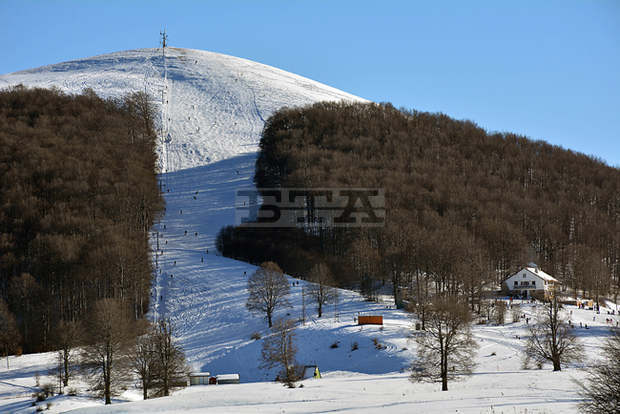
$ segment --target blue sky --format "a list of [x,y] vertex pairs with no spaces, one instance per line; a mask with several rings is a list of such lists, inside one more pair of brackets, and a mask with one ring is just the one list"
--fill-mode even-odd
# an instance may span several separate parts
[[459,119],[470,119],[489,131],[511,131],[598,157],[620,168],[620,0],[477,1],[336,1],[257,0],[251,1],[26,1],[0,0],[0,36],[4,45],[0,66],[0,74],[72,59],[127,49],[158,46],[159,29],[166,25],[171,46],[210,50],[250,59],[302,75],[377,102],[392,102],[395,106],[444,113]]

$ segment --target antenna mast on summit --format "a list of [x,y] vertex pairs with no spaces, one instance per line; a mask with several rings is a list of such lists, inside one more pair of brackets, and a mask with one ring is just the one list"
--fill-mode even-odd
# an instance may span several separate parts
[[[163,165],[164,173],[168,173],[169,171],[168,143],[170,140],[170,119],[168,103],[169,97],[169,89],[167,77],[167,65],[165,51],[168,44],[168,37],[165,27],[162,32],[160,29],[160,43],[162,47],[162,51],[163,67],[164,71],[163,76],[163,82],[161,94],[162,112],[162,130],[161,134],[164,159]],[[167,185],[167,174],[165,174],[166,180],[166,187]]]
[[162,47],[163,52],[165,55],[165,48],[167,45],[167,41],[168,37],[166,31],[165,27],[163,31],[160,31],[161,40],[160,40]]

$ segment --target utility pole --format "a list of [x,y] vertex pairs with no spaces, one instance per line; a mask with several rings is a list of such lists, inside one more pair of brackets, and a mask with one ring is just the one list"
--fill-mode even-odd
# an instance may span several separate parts
[[165,55],[165,48],[167,45],[167,41],[168,37],[166,31],[165,27],[163,31],[160,31],[161,41],[160,40],[162,47],[162,51]]
[[[154,256],[153,261],[155,264],[155,268],[157,271],[158,265],[159,243],[158,236],[158,232],[153,231],[150,238],[148,239],[151,240],[154,238],[156,239],[156,248],[152,249]],[[159,226],[159,220],[157,225]]]
[[337,322],[339,321],[338,307],[339,297],[339,293],[337,289],[338,288],[334,288],[334,295],[333,299],[334,309],[334,321]]
[[306,294],[305,293],[305,284],[306,283],[302,284],[302,324],[305,325],[306,314],[305,299]]

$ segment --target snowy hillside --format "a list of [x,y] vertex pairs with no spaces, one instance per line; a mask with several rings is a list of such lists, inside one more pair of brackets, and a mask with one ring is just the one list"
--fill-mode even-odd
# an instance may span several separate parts
[[[176,171],[225,159],[238,154],[256,150],[264,122],[273,112],[284,106],[298,106],[325,100],[362,100],[357,97],[303,77],[272,67],[240,58],[204,51],[167,47],[165,60],[162,55],[162,49],[139,49],[108,54],[51,65],[0,76],[0,88],[20,84],[27,86],[56,87],[68,93],[78,93],[89,87],[102,97],[119,97],[128,93],[146,90],[152,97],[163,123],[165,142],[159,143],[160,171]],[[162,99],[168,104],[162,109]]]
[[[152,230],[151,240],[158,267],[152,294],[150,317],[170,316],[178,330],[178,338],[193,370],[216,374],[239,373],[243,384],[191,387],[166,398],[116,404],[141,399],[138,389],[130,388],[109,407],[102,407],[102,401],[91,399],[86,384],[77,379],[72,385],[79,395],[53,397],[49,412],[61,412],[75,408],[80,412],[274,412],[369,412],[552,413],[577,412],[578,397],[574,380],[583,376],[580,364],[567,367],[554,374],[549,367],[529,372],[520,367],[527,326],[525,320],[500,326],[484,325],[474,327],[474,335],[479,344],[476,372],[462,382],[451,383],[449,392],[441,392],[438,384],[411,384],[406,371],[416,353],[410,316],[388,304],[367,302],[355,292],[341,291],[338,307],[330,306],[319,320],[312,305],[306,307],[306,322],[297,326],[298,359],[301,364],[318,364],[325,378],[304,381],[304,388],[291,390],[270,382],[276,374],[258,368],[262,341],[251,338],[255,332],[264,338],[269,333],[265,319],[246,310],[247,278],[256,267],[217,255],[214,242],[220,228],[235,221],[235,190],[251,188],[258,142],[264,119],[280,107],[303,104],[328,99],[360,99],[351,95],[283,71],[246,60],[208,52],[168,48],[166,62],[168,80],[162,80],[164,64],[160,48],[121,52],[0,76],[0,87],[21,83],[32,86],[55,86],[73,93],[88,87],[105,96],[117,96],[146,88],[155,100],[164,90],[163,128],[169,131],[169,139],[160,146],[161,163],[172,171],[161,176],[166,204],[165,216]],[[10,357],[10,370],[0,360],[0,412],[32,413],[38,408],[32,405],[36,374],[41,375],[41,385],[55,380],[46,374],[54,365],[54,353]],[[588,363],[598,356],[600,344],[609,331],[608,323],[591,311],[567,307],[574,322],[590,325],[590,329],[577,328],[588,352]],[[292,308],[279,310],[276,317],[300,318],[302,314],[301,289],[305,282],[290,278]],[[356,326],[354,318],[359,314],[383,314],[385,326]],[[529,317],[536,317],[536,305],[524,304],[522,312]]]
[[[216,255],[214,244],[216,234],[223,225],[234,223],[235,189],[251,187],[256,154],[247,154],[201,167],[168,174],[165,188],[166,216],[153,231],[160,230],[159,273],[155,287],[153,309],[155,315],[170,316],[179,330],[179,337],[194,370],[216,373],[236,372],[240,374],[243,382],[271,380],[276,376],[258,368],[261,342],[250,339],[253,333],[258,331],[262,337],[268,334],[267,322],[263,316],[251,314],[245,307],[247,296],[247,278],[256,268],[248,264]],[[406,367],[412,354],[405,350],[409,319],[403,312],[388,309],[383,305],[366,302],[356,293],[341,290],[341,301],[336,311],[338,320],[334,322],[334,308],[329,306],[322,320],[317,320],[315,309],[309,304],[307,308],[308,323],[299,329],[300,361],[305,364],[319,363],[321,369],[333,371],[354,371],[368,374],[394,372]],[[354,324],[353,319],[359,311],[385,314],[386,326],[380,333],[382,337],[391,338],[393,342],[381,353],[375,353],[371,338],[379,333],[378,328],[366,327],[362,330]],[[292,308],[279,311],[276,317],[302,318],[301,290],[303,281],[296,285],[291,288]],[[350,350],[353,342],[358,342],[360,349],[351,355]],[[338,349],[329,348],[336,340],[341,342]]]

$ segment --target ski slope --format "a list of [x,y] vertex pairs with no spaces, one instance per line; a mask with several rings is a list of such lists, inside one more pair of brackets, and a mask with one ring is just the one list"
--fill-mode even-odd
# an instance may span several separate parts
[[[261,342],[250,339],[255,331],[263,337],[269,333],[264,315],[255,315],[246,310],[247,290],[247,277],[257,269],[251,265],[219,256],[214,249],[215,236],[222,226],[234,223],[235,190],[252,187],[255,152],[205,166],[168,174],[165,191],[166,203],[166,214],[154,231],[160,232],[159,270],[154,290],[153,317],[169,316],[177,327],[179,338],[194,370],[216,373],[240,373],[243,382],[272,380],[276,374],[259,369]],[[334,318],[333,306],[327,309],[323,318],[317,321],[314,306],[307,305],[307,323],[299,328],[300,362],[307,365],[319,363],[322,370],[339,371],[355,371],[369,374],[395,372],[407,367],[411,356],[409,351],[403,351],[408,333],[409,317],[402,312],[386,308],[386,304],[367,303],[356,293],[341,290],[341,299]],[[378,330],[368,326],[361,330],[352,321],[358,312],[369,313],[385,313],[386,325],[380,336],[394,339],[380,356],[378,363],[367,363],[379,357],[373,350],[371,338]],[[274,317],[302,318],[301,290],[305,282],[291,279],[291,302],[294,307],[278,311]],[[352,342],[358,342],[360,348],[353,358],[342,353],[351,349]],[[324,354],[337,339],[341,342],[339,351]]]
[[205,51],[167,47],[164,58],[161,48],[130,50],[70,61],[4,75],[0,75],[0,89],[20,84],[32,87],[55,87],[67,93],[79,93],[89,87],[102,97],[121,97],[132,92],[145,91],[150,95],[159,115],[159,125],[164,131],[158,150],[161,172],[176,171],[203,165],[257,149],[264,122],[275,111],[285,106],[298,106],[326,100],[364,101],[363,99],[309,79],[272,67],[241,58]]

